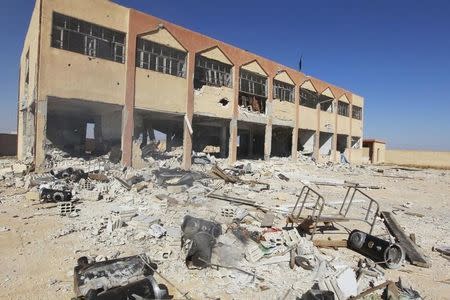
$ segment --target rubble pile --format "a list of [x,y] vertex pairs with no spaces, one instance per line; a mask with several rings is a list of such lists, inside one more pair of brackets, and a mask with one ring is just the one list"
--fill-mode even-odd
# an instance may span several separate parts
[[[192,299],[220,298],[343,299],[373,294],[374,299],[386,299],[388,293],[410,291],[406,299],[420,299],[420,295],[411,288],[386,280],[385,274],[386,268],[401,268],[406,264],[405,257],[412,262],[410,249],[404,249],[405,242],[398,235],[398,230],[381,217],[382,203],[376,208],[372,197],[364,198],[371,188],[383,188],[344,181],[332,180],[312,176],[298,171],[298,164],[308,164],[341,172],[368,172],[380,174],[377,170],[345,165],[316,164],[311,158],[300,155],[299,163],[293,164],[286,158],[275,158],[271,162],[247,161],[227,168],[226,161],[201,153],[194,154],[192,171],[180,170],[180,150],[176,149],[166,157],[155,159],[146,157],[147,167],[140,169],[124,168],[110,160],[110,155],[88,159],[71,157],[57,149],[49,154],[48,172],[36,174],[25,163],[1,167],[0,178],[4,185],[24,189],[30,202],[47,207],[63,218],[64,228],[57,231],[49,238],[57,240],[69,235],[79,235],[83,241],[73,253],[81,255],[74,272],[76,296],[92,299],[107,299],[106,295],[114,295],[120,299],[128,299],[131,290],[144,299],[150,298],[165,299],[170,297]],[[342,190],[332,190],[324,197],[324,186],[341,187],[361,197],[351,198],[350,205],[342,199]],[[337,232],[344,221],[348,221],[339,236],[327,235],[327,231]],[[303,186],[308,193],[303,201],[300,194]],[[325,209],[335,213],[325,216]],[[304,209],[297,216],[297,210],[300,206]]]

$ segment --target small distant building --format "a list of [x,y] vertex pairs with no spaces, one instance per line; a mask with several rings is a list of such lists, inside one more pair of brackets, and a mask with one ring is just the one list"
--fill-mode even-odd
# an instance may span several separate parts
[[369,150],[369,158],[371,163],[373,164],[377,164],[384,163],[385,161],[386,144],[384,141],[373,139],[365,139],[367,140],[363,140],[363,148],[368,148]]

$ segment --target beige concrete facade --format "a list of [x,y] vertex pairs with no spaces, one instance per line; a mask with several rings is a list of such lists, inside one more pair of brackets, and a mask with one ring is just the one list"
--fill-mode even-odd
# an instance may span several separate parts
[[389,149],[385,151],[385,163],[390,164],[410,166],[417,167],[450,169],[450,152],[438,151],[430,151],[408,150],[393,150]]
[[[338,134],[347,136],[346,148],[359,148],[363,145],[352,145],[352,137],[363,141],[363,120],[352,119],[351,108],[355,104],[364,110],[364,99],[350,92],[264,58],[149,15],[116,4],[106,0],[37,0],[23,48],[19,86],[18,139],[18,158],[33,157],[38,167],[44,162],[47,141],[77,148],[77,144],[66,140],[82,140],[86,130],[81,128],[87,123],[94,123],[97,142],[110,145],[119,143],[122,151],[122,164],[131,165],[136,150],[133,146],[146,126],[182,141],[184,149],[183,166],[188,169],[191,163],[190,152],[198,145],[203,127],[224,128],[220,134],[221,153],[227,156],[231,164],[245,153],[261,154],[266,160],[272,155],[286,155],[296,159],[298,150],[302,148],[301,141],[311,141],[302,135],[312,131],[315,135],[314,153],[318,156],[319,148],[323,158],[334,161],[338,158],[336,152]],[[124,61],[120,62],[58,48],[52,46],[53,16],[55,12],[125,34]],[[163,72],[137,66],[137,38],[175,49],[186,56],[182,77]],[[239,105],[242,91],[240,76],[242,69],[266,79],[265,94],[260,105],[261,112],[248,111]],[[194,87],[194,81],[198,80],[197,63],[198,56],[223,65],[230,73],[226,83],[204,84],[200,87]],[[330,99],[334,108],[329,111],[304,106],[300,95],[303,88],[323,99]],[[275,97],[273,80],[285,83],[292,87],[293,95],[290,102]],[[337,115],[337,99],[349,103],[350,116]],[[72,122],[56,132],[49,124],[72,118]],[[249,138],[248,150],[238,149],[237,138]],[[120,126],[106,126],[110,121],[120,122]],[[293,145],[279,150],[279,144]],[[74,134],[73,129],[75,122],[78,126]],[[258,145],[264,145],[260,150]]]

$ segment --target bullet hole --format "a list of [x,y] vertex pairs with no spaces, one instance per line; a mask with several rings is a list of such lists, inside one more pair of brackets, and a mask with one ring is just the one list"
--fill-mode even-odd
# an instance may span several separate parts
[[149,74],[148,76],[147,74],[147,78],[150,78]]
[[120,84],[118,81],[117,83],[118,87]]
[[223,98],[218,102],[221,104],[223,105],[221,106],[226,106],[229,102],[229,100],[225,98]]
[[71,67],[71,64],[69,62],[68,67]]

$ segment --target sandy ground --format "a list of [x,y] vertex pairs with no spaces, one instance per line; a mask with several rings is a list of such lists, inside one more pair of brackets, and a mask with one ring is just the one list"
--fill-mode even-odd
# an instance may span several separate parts
[[[117,200],[110,202],[85,202],[80,205],[79,216],[74,218],[58,216],[57,209],[25,199],[25,189],[4,186],[4,182],[0,182],[0,264],[2,268],[0,275],[0,299],[70,299],[73,295],[73,269],[79,257],[85,255],[114,255],[115,251],[121,256],[146,252],[157,246],[160,241],[139,239],[135,244],[128,239],[124,243],[122,237],[109,237],[110,242],[100,242],[103,235],[89,234],[102,217],[117,204]],[[394,211],[396,219],[403,227],[407,233],[415,233],[417,243],[433,264],[430,269],[413,266],[407,263],[398,270],[386,270],[386,278],[397,281],[399,276],[406,277],[425,299],[450,299],[450,260],[431,250],[434,245],[450,245],[450,171],[432,170],[411,171],[393,170],[388,167],[378,167],[386,169],[383,174],[376,171],[377,167],[348,169],[349,168],[319,168],[314,165],[300,163],[292,164],[285,160],[271,164],[267,171],[271,177],[276,173],[291,174],[295,173],[305,178],[322,178],[358,182],[362,184],[380,186],[384,189],[371,189],[365,191],[380,203],[381,210]],[[248,292],[233,291],[219,295],[205,291],[191,290],[208,284],[208,276],[214,272],[210,270],[188,271],[191,280],[183,281],[178,278],[172,278],[184,292],[191,289],[190,295],[195,298],[219,297],[224,298],[279,298],[286,294],[285,290],[274,291],[270,294],[265,294],[262,288]],[[298,180],[291,180],[287,182],[273,180],[278,185],[285,185],[281,191],[266,193],[264,196],[266,205],[293,205],[295,197],[291,196],[291,191],[302,186]],[[346,193],[342,187],[325,187],[321,186],[316,189],[333,199],[338,199]],[[166,262],[159,270],[168,277],[184,265],[181,260]],[[327,250],[333,255],[344,256],[349,260],[357,261],[361,256],[347,249]],[[285,265],[278,268],[289,276],[300,276],[301,269],[291,270]],[[206,209],[198,206],[188,207],[178,206],[182,217],[183,213]],[[217,205],[217,200],[208,199],[212,202],[202,204],[208,207]],[[294,299],[296,295],[301,295],[301,291],[290,292],[288,298]],[[410,215],[405,213],[421,213],[423,217]],[[276,220],[281,225],[284,221],[281,217]],[[384,176],[403,176],[404,179]],[[76,224],[74,232],[70,232],[73,224]],[[179,222],[174,216],[174,226]],[[280,272],[274,272],[274,276],[279,276]],[[166,209],[163,214],[171,213]],[[148,194],[153,193],[150,187]]]

